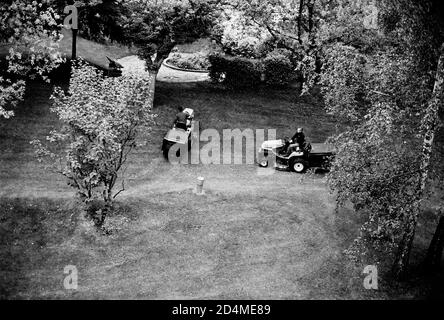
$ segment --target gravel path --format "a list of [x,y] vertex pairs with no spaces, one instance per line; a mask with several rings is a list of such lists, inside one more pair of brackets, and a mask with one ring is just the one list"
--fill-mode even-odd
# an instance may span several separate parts
[[[206,81],[210,79],[207,73],[186,72],[172,69],[164,65],[162,65],[157,76],[157,81],[170,82],[180,83],[185,82],[193,82]],[[134,55],[119,59],[118,62],[124,66],[123,72],[139,72],[143,74],[146,73],[145,68],[145,62]]]

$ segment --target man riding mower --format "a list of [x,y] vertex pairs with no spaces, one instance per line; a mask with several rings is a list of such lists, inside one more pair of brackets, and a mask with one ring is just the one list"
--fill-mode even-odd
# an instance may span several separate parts
[[333,158],[335,153],[332,145],[321,143],[316,143],[312,145],[306,141],[303,133],[303,129],[299,128],[294,136],[290,139],[286,138],[284,139],[264,141],[258,151],[257,160],[260,167],[267,167],[270,165],[279,170],[288,170],[299,173],[303,173],[307,168],[320,168],[328,170],[330,163]]
[[284,139],[285,145],[282,151],[282,154],[287,157],[291,155],[294,152],[301,151],[305,153],[309,153],[311,150],[311,144],[306,142],[305,136],[303,132],[303,128],[299,127],[296,132],[290,140],[286,139]]

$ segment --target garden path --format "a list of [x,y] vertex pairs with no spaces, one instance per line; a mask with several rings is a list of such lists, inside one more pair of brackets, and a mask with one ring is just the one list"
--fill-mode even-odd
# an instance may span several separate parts
[[[210,79],[207,73],[202,73],[182,71],[173,69],[168,67],[163,64],[160,69],[157,76],[157,81],[178,83],[185,82],[195,82],[206,81]],[[147,73],[145,70],[145,65],[144,61],[139,58],[135,55],[131,55],[120,59],[117,61],[124,66],[123,72],[136,72]]]

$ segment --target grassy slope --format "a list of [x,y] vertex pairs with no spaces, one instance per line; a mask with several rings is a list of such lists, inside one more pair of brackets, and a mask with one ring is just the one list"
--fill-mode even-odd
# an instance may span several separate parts
[[[81,37],[78,37],[77,42],[77,55],[83,58],[92,64],[107,68],[108,64],[108,61],[106,57],[107,56],[114,59],[118,59],[135,53],[130,49],[121,45],[115,44],[102,44],[98,43],[85,39]],[[60,44],[60,50],[65,55],[69,57],[71,56],[72,44],[72,33],[64,29],[62,30],[64,37]]]
[[[134,51],[126,47],[116,44],[102,44],[90,41],[79,36],[77,38],[77,56],[81,57],[92,64],[106,69],[108,66],[108,61],[106,57],[107,56],[114,59],[118,59],[135,53]],[[72,32],[62,28],[63,39],[59,42],[59,50],[63,56],[70,58],[72,51]],[[8,46],[4,45],[0,45],[0,58],[5,57],[8,53]]]
[[[194,108],[203,128],[214,128],[220,131],[225,128],[277,128],[279,136],[292,134],[296,125],[303,125],[312,142],[322,141],[335,130],[336,121],[326,116],[317,102],[298,98],[293,92],[277,91],[263,91],[236,93],[213,89],[205,84],[176,84],[158,83],[156,90],[156,112],[160,115],[150,138],[146,135],[147,145],[132,155],[127,173],[127,190],[119,201],[119,215],[109,217],[109,226],[117,231],[107,238],[83,230],[76,219],[76,206],[71,199],[71,191],[58,176],[49,173],[33,159],[28,140],[43,137],[58,122],[48,111],[49,88],[38,84],[31,84],[27,98],[13,119],[0,121],[1,131],[0,178],[1,260],[0,296],[14,298],[146,298],[150,299],[181,298],[365,298],[410,297],[419,292],[400,287],[396,292],[383,286],[379,292],[367,292],[362,287],[362,267],[357,270],[345,262],[341,253],[354,237],[358,221],[347,208],[336,212],[322,176],[302,176],[279,172],[267,177],[260,176],[255,165],[207,165],[171,166],[162,159],[159,149],[163,135],[171,124],[176,104]],[[79,270],[79,290],[71,292],[63,289],[63,267],[73,263]],[[204,176],[207,195],[201,198],[191,193],[198,175]],[[417,247],[422,250],[430,235],[430,226],[422,224]]]

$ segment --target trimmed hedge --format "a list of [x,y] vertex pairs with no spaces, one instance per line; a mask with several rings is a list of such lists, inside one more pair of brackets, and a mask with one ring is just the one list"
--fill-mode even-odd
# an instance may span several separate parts
[[172,54],[168,61],[168,62],[177,67],[185,69],[194,70],[204,70],[209,69],[210,63],[206,54],[198,52],[193,54],[182,54],[177,52]]
[[234,88],[251,87],[261,84],[261,76],[263,72],[263,66],[260,60],[251,59],[240,57],[234,57],[218,54],[213,54],[208,57],[211,65],[209,75],[214,82],[222,82],[227,85]]
[[271,52],[267,55],[263,61],[265,74],[265,80],[268,85],[277,86],[284,86],[297,79],[299,76],[297,71],[295,71],[295,66],[292,62],[288,53],[283,50],[278,49]]
[[268,54],[264,59],[251,59],[242,57],[223,55],[218,53],[209,55],[210,66],[209,75],[213,82],[222,83],[234,88],[252,87],[258,85],[262,82],[271,86],[284,86],[300,78],[300,73],[296,71],[295,63],[291,60],[290,53],[280,49],[276,49]]

